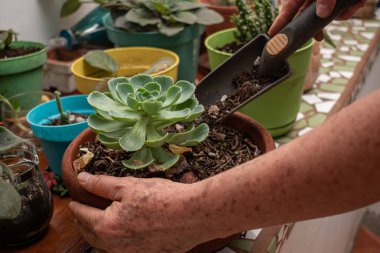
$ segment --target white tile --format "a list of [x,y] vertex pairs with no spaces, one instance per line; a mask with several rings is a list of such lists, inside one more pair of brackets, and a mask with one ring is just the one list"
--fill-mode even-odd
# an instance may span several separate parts
[[327,62],[320,64],[323,66],[321,67],[327,68],[331,67],[335,64],[332,62]]
[[353,72],[351,71],[339,71],[340,74],[344,77],[348,79],[349,79],[353,76]]
[[327,54],[323,55],[323,58],[326,59],[332,59],[332,57],[333,59],[332,54]]
[[342,37],[341,35],[333,34],[331,35],[330,36],[330,37],[332,40],[339,41],[343,38]]
[[323,102],[322,101],[317,95],[312,94],[310,95],[303,95],[302,98],[305,102],[311,105],[319,103]]
[[364,32],[360,33],[363,37],[369,40],[373,39],[374,37],[374,33],[370,32]]
[[227,247],[226,247],[221,250],[216,252],[217,253],[237,253],[231,249]]
[[343,26],[339,26],[337,29],[338,31],[347,32],[348,32],[348,27]]
[[338,49],[343,52],[348,52],[349,51],[349,47],[345,46],[341,47]]
[[254,229],[256,230],[251,230],[246,232],[245,238],[248,239],[255,240],[259,235],[261,233],[262,229]]
[[326,48],[322,48],[321,50],[321,54],[333,54],[335,51],[335,49]]
[[275,143],[276,148],[280,147],[280,143],[276,142]]
[[342,55],[340,56],[339,57],[339,58],[345,60],[345,61],[360,62],[361,58],[361,57],[349,55]]
[[319,103],[315,105],[317,111],[323,113],[329,113],[333,107],[335,105],[336,101],[329,101],[325,102]]
[[367,51],[367,50],[369,46],[368,44],[360,44],[356,46],[359,50],[364,52]]
[[308,127],[307,127],[303,129],[298,132],[298,136],[301,136],[312,130],[314,128]]
[[304,118],[304,114],[299,112],[297,115],[296,121],[298,121]]
[[344,42],[344,44],[349,45],[355,45],[359,43],[355,40],[349,40],[345,39]]
[[322,74],[318,76],[317,81],[319,82],[323,82],[323,83],[327,82],[331,80],[331,77],[330,76],[325,74]]
[[364,26],[367,27],[374,27],[375,28],[380,27],[380,23],[376,22],[364,22]]
[[340,93],[329,93],[325,92],[327,93],[320,93],[316,94],[319,95],[317,96],[323,99],[334,100],[338,100],[340,97],[341,96]]
[[363,22],[362,20],[358,19],[350,19],[351,23],[355,25],[356,26],[361,26]]
[[354,26],[351,28],[355,31],[364,31],[367,29],[365,27],[361,26]]
[[330,73],[329,71],[329,75],[334,78],[338,78],[342,76],[337,72],[335,71],[331,71]]

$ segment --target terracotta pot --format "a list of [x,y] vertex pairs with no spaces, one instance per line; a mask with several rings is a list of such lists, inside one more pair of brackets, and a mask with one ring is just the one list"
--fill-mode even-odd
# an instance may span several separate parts
[[221,15],[223,16],[224,20],[222,23],[207,26],[205,32],[206,37],[216,32],[229,28],[235,27],[235,26],[230,20],[231,15],[232,15],[237,12],[237,10],[236,6],[230,6],[218,5],[214,4],[208,0],[201,0],[200,2],[204,3],[209,4],[208,8],[217,12]]
[[[66,151],[62,160],[62,178],[70,193],[71,197],[75,200],[85,204],[103,209],[110,205],[110,201],[100,197],[93,195],[81,188],[78,183],[76,174],[73,167],[73,162],[77,157],[79,146],[89,141],[93,141],[96,135],[92,130],[88,128],[75,138]],[[266,153],[276,148],[273,139],[267,131],[253,119],[240,113],[235,113],[225,120],[225,124],[251,137],[263,153]],[[213,252],[223,247],[229,243],[231,239],[240,235],[236,234],[225,238],[219,238],[199,245],[188,252],[191,253],[202,253]]]

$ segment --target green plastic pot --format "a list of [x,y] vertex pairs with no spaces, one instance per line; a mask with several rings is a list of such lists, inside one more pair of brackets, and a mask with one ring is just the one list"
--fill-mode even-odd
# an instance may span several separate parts
[[178,70],[178,80],[186,80],[190,82],[194,82],[196,77],[201,36],[205,29],[204,25],[195,24],[187,27],[179,33],[171,37],[166,36],[157,32],[152,32],[132,33],[119,29],[113,27],[112,19],[110,13],[104,17],[103,22],[106,28],[108,37],[111,42],[115,44],[116,47],[142,46],[164,48],[170,50],[176,53],[180,59]]
[[[292,76],[288,79],[240,109],[241,112],[255,119],[269,131],[273,137],[278,137],[288,132],[295,122],[301,103],[301,98],[303,91],[304,82],[307,75],[314,41],[311,40],[287,59],[292,69]],[[213,69],[230,57],[232,54],[223,52],[216,49],[235,40],[234,35],[235,28],[220,31],[206,38],[205,44],[208,52],[209,61],[211,69]]]
[[35,91],[42,91],[43,87],[43,73],[42,69],[43,65],[46,61],[47,55],[45,45],[35,42],[22,41],[12,42],[12,47],[31,47],[40,48],[42,49],[29,55],[8,58],[0,60],[0,94],[9,98],[17,94],[28,91],[28,92]]

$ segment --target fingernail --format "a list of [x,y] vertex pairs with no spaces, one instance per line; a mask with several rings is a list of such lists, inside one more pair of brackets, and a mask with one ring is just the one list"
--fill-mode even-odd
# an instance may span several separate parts
[[317,4],[317,8],[316,12],[319,17],[324,18],[328,17],[330,14],[330,9],[328,4],[320,3]]
[[85,172],[81,172],[78,176],[78,181],[83,183],[84,182],[88,180],[91,176],[90,174]]

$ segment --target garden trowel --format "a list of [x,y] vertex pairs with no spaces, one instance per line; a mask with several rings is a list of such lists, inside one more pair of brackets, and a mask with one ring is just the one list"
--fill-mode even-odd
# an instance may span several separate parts
[[[246,104],[282,82],[291,76],[292,71],[286,59],[293,53],[319,32],[346,9],[359,0],[337,0],[331,16],[327,18],[321,18],[316,15],[316,2],[314,2],[288,24],[276,35],[270,39],[265,35],[259,35],[248,43],[206,76],[198,85],[195,92],[196,96],[200,102],[205,106],[213,105],[225,95],[230,96],[237,90],[233,83],[233,79],[240,73],[252,70],[254,63],[259,61],[258,71],[260,76],[265,78],[272,77],[271,82],[264,84],[258,92],[231,110],[224,117],[242,107]],[[281,71],[282,75],[278,75]]]

